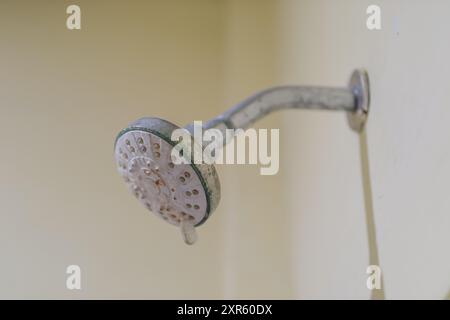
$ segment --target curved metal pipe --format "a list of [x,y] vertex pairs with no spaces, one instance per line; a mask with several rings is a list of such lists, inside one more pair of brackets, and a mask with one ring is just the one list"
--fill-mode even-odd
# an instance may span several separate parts
[[[245,129],[258,120],[275,111],[287,109],[302,109],[341,110],[349,113],[350,126],[357,131],[361,130],[365,122],[367,116],[369,103],[369,89],[368,76],[366,72],[362,70],[355,70],[352,75],[349,88],[335,88],[300,86],[283,86],[270,88],[255,94],[213,119],[207,122],[202,129],[208,129],[213,128],[221,130],[224,135],[226,129]],[[185,127],[192,133],[193,131],[193,125],[191,124]]]
[[350,90],[345,88],[328,88],[316,87],[294,86],[284,86],[271,88],[260,92],[248,98],[222,114],[206,123],[205,129],[221,127],[224,125],[228,128],[233,129],[239,128],[244,129],[248,128],[251,124],[273,112],[285,109],[315,109],[336,110],[353,111],[357,105],[354,96]]

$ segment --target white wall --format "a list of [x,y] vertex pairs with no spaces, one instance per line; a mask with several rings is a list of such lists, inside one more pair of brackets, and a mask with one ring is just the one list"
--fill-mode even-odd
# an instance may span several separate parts
[[[448,124],[450,120],[450,86],[448,81],[450,45],[448,40],[450,2],[446,1],[286,1],[282,3],[280,20],[282,24],[283,82],[328,85],[343,85],[354,67],[365,67],[370,73],[372,96],[371,110],[366,134],[361,139],[347,127],[344,115],[302,112],[285,114],[284,123],[288,144],[296,147],[285,151],[284,156],[291,194],[289,201],[292,220],[296,277],[295,285],[297,297],[310,298],[369,298],[369,293],[365,286],[365,269],[369,262],[377,261],[377,251],[384,277],[384,293],[386,298],[448,298],[450,287],[450,199],[448,195],[450,176],[450,145]],[[366,9],[369,4],[379,4],[382,10],[382,31],[368,31],[365,26]],[[376,241],[369,233],[376,229]]]

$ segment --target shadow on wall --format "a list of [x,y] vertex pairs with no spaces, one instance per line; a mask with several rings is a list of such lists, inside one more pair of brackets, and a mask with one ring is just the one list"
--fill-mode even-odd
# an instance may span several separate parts
[[[364,200],[366,219],[368,243],[369,255],[369,265],[376,265],[381,267],[379,259],[376,235],[376,229],[374,215],[372,192],[369,161],[367,135],[365,128],[360,134],[360,151],[361,165]],[[371,297],[372,300],[385,300],[383,275],[381,281],[381,289],[377,290],[372,290]]]

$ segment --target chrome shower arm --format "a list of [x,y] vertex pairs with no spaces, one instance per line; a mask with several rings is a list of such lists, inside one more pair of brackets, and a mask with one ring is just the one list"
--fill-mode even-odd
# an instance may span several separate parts
[[[361,130],[367,117],[369,100],[369,96],[368,77],[366,72],[361,70],[355,70],[351,78],[349,88],[334,88],[302,86],[283,86],[270,88],[255,94],[213,119],[207,122],[202,129],[208,129],[212,128],[219,129],[224,135],[226,129],[245,129],[251,126],[256,121],[277,110],[290,109],[303,109],[340,110],[348,112],[349,116],[350,126],[357,131]],[[193,125],[191,124],[185,127],[191,132],[193,132]]]
[[269,114],[276,111],[286,109],[317,109],[336,110],[353,111],[356,107],[356,102],[354,96],[350,90],[345,88],[330,88],[316,87],[294,86],[284,86],[266,89],[248,98],[205,124],[205,129],[213,128],[244,129],[248,128],[255,122]]

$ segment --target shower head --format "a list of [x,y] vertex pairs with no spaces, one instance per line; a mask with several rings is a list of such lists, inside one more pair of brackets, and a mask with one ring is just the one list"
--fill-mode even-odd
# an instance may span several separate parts
[[171,152],[176,143],[171,140],[172,132],[180,127],[159,118],[142,118],[132,123],[118,134],[115,145],[115,157],[119,172],[130,190],[143,205],[162,219],[169,223],[186,229],[184,233],[186,243],[194,243],[193,227],[198,226],[205,222],[217,206],[220,198],[220,183],[214,166],[206,164],[173,164],[171,157]]
[[[179,226],[186,243],[191,244],[196,240],[195,227],[204,223],[216,208],[220,199],[220,184],[214,165],[204,163],[198,164],[193,161],[183,164],[175,164],[172,160],[172,150],[178,142],[171,140],[173,130],[181,129],[173,123],[157,118],[142,118],[132,123],[120,132],[115,141],[115,156],[119,172],[134,195],[145,207],[170,224]],[[347,111],[350,127],[359,133],[363,128],[369,111],[369,83],[367,73],[363,70],[354,70],[348,88],[334,88],[291,86],[276,87],[259,92],[205,124],[204,129],[216,128],[227,137],[226,129],[245,129],[261,118],[274,111],[285,109],[322,109]],[[193,132],[193,125],[185,127],[189,132]]]

